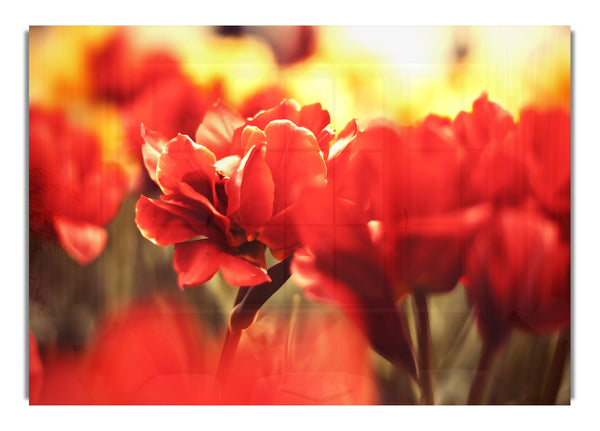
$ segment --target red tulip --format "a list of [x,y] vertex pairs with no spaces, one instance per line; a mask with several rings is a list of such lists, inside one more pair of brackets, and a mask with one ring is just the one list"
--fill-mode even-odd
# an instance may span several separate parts
[[330,115],[317,104],[301,107],[293,101],[284,101],[277,107],[260,113],[246,121],[221,105],[210,108],[196,134],[196,143],[182,134],[167,142],[158,135],[142,128],[144,160],[150,177],[154,179],[163,192],[160,200],[141,197],[136,208],[136,222],[143,236],[160,245],[175,244],[175,267],[179,274],[180,287],[200,284],[210,279],[219,268],[228,282],[238,285],[255,285],[268,281],[264,258],[265,245],[270,247],[273,254],[281,260],[289,256],[300,244],[292,224],[290,212],[302,189],[308,184],[325,178],[326,168],[321,149],[328,147],[332,133],[328,129]]
[[58,240],[67,253],[81,265],[89,263],[101,253],[107,240],[107,234],[104,228],[116,215],[127,190],[127,179],[123,169],[117,164],[103,162],[98,141],[94,135],[70,122],[62,112],[45,110],[37,107],[31,107],[29,114],[29,143],[30,229],[37,234]]
[[505,208],[485,226],[477,235],[467,255],[465,281],[475,309],[480,329],[490,340],[497,341],[502,340],[513,326],[537,333],[548,333],[568,327],[570,319],[570,244],[561,240],[559,226],[531,207]]
[[292,266],[293,277],[311,296],[338,304],[366,336],[373,348],[392,363],[403,366],[414,376],[415,364],[407,333],[398,313],[386,269],[386,261],[378,245],[374,242],[365,216],[358,206],[347,200],[335,196],[333,187],[308,189],[298,203],[296,213],[298,230],[306,248],[296,252]]
[[420,124],[410,127],[401,128],[388,121],[379,121],[371,124],[358,134],[350,152],[345,183],[339,194],[358,204],[367,211],[368,218],[380,222],[379,241],[396,299],[415,289],[438,292],[453,289],[463,272],[463,258],[465,247],[477,228],[490,213],[485,205],[467,207],[463,206],[462,185],[463,154],[454,133],[450,120],[431,115]]
[[534,197],[548,215],[559,222],[565,239],[570,239],[571,187],[571,181],[570,116],[568,111],[556,110],[541,111],[531,108],[523,110],[520,115],[520,119],[514,139],[521,145],[527,148],[528,153],[527,163],[529,183]]

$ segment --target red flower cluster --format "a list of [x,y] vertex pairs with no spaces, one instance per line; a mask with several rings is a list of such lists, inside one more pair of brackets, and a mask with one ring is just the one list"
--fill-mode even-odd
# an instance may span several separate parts
[[317,179],[325,181],[326,167],[323,157],[334,134],[329,130],[330,116],[319,104],[302,107],[292,101],[284,101],[277,107],[245,120],[220,105],[211,107],[197,131],[195,143],[186,135],[179,135],[168,142],[158,134],[142,128],[144,161],[149,174],[163,192],[159,200],[141,196],[136,207],[136,223],[144,236],[158,245],[175,244],[174,266],[179,274],[178,280],[180,287],[197,285],[206,282],[220,269],[226,280],[233,285],[256,285],[269,280],[266,270],[265,253],[266,245],[279,260],[290,256],[300,243],[291,222],[291,211],[303,188]]
[[116,31],[100,45],[90,53],[88,61],[95,98],[116,103],[122,111],[129,149],[137,156],[141,142],[139,131],[140,122],[168,136],[178,133],[192,133],[210,105],[221,96],[220,87],[216,85],[205,88],[195,84],[182,70],[181,62],[175,55],[165,48],[140,48],[131,29],[123,28]]
[[69,121],[62,111],[51,111],[36,107],[31,107],[29,113],[29,191],[30,231],[44,237],[58,240],[67,253],[81,265],[89,263],[101,253],[107,241],[107,233],[103,226],[109,223],[117,213],[128,187],[127,178],[122,168],[116,164],[103,162],[98,141],[95,135]]
[[430,115],[417,125],[402,127],[388,120],[376,120],[362,129],[353,120],[336,136],[329,128],[330,115],[317,104],[302,107],[289,100],[246,121],[221,106],[213,106],[198,129],[195,142],[183,134],[169,141],[142,128],[144,158],[148,172],[164,193],[159,200],[140,197],[135,218],[142,235],[160,245],[175,244],[174,264],[181,288],[206,282],[220,268],[225,279],[233,285],[255,285],[269,281],[263,256],[267,246],[280,261],[293,255],[292,272],[297,282],[315,297],[336,301],[361,328],[373,346],[382,356],[415,372],[411,345],[395,304],[408,293],[443,292],[453,289],[461,279],[467,286],[483,333],[498,338],[515,325],[537,331],[558,329],[569,323],[570,122],[568,113],[524,110],[516,124],[511,115],[484,95],[474,102],[472,112],[462,112],[454,119]]
[[[514,325],[536,331],[556,330],[569,324],[570,296],[569,228],[570,218],[570,140],[568,112],[524,110],[517,124],[508,113],[484,95],[474,102],[472,113],[461,112],[454,120],[431,115],[418,125],[402,128],[390,122],[376,121],[362,130],[344,135],[333,145],[328,162],[329,185],[305,193],[298,206],[296,222],[306,250],[296,255],[292,269],[297,280],[317,296],[339,298],[350,294],[366,309],[390,290],[397,300],[410,291],[441,292],[452,289],[462,277],[474,304],[482,332],[500,339]],[[368,321],[368,313],[361,313]]]
[[481,330],[491,341],[501,341],[512,326],[537,333],[547,333],[569,327],[570,317],[570,113],[559,109],[542,111],[529,108],[521,111],[518,122],[513,125],[497,107],[493,107],[504,122],[504,127],[492,129],[501,122],[485,122],[485,115],[490,113],[492,104],[474,103],[473,114],[462,114],[463,131],[478,129],[488,131],[477,141],[481,150],[472,161],[467,194],[472,199],[487,199],[494,204],[494,216],[479,231],[466,257],[465,283],[473,303]]

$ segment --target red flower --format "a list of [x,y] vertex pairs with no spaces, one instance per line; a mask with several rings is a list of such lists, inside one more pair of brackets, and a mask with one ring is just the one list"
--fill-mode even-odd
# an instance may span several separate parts
[[453,122],[453,129],[459,142],[464,161],[462,176],[462,199],[465,204],[472,205],[484,202],[490,202],[498,205],[513,204],[520,204],[526,197],[529,191],[523,154],[519,147],[512,144],[508,139],[515,133],[515,123],[511,114],[496,103],[489,101],[487,95],[484,94],[477,99],[473,103],[471,112],[460,112]]
[[63,351],[51,351],[45,358],[45,378],[38,404],[209,404],[218,402],[218,383],[214,375],[216,351],[213,340],[203,331],[199,320],[194,318],[193,311],[180,302],[163,299],[155,299],[135,304],[106,317],[86,349],[69,354]]
[[127,189],[127,178],[120,165],[102,162],[99,144],[95,136],[74,124],[69,122],[62,112],[45,110],[33,106],[29,112],[29,181],[30,229],[37,234],[58,240],[67,253],[81,265],[89,263],[101,253],[107,240],[107,234],[104,228],[117,213]]
[[192,135],[209,107],[220,98],[222,92],[219,83],[204,88],[194,83],[183,71],[180,60],[166,47],[151,48],[140,43],[139,36],[126,27],[116,31],[89,55],[89,63],[96,98],[117,103],[121,110],[126,130],[126,141],[131,151],[139,156],[139,147],[142,143],[139,133],[139,126],[142,122],[149,128],[167,136],[173,136],[179,133]]
[[71,353],[50,350],[44,359],[44,381],[38,398],[31,398],[32,404],[242,404],[372,404],[376,402],[376,389],[369,358],[368,346],[359,338],[352,336],[353,330],[342,316],[329,310],[311,314],[310,319],[303,319],[300,314],[292,323],[287,319],[283,320],[275,314],[265,314],[242,338],[227,385],[215,377],[219,353],[217,345],[192,309],[177,301],[157,298],[132,305],[103,319],[98,330],[84,350]]
[[490,340],[498,342],[506,336],[510,328],[516,327],[537,333],[547,333],[567,327],[570,321],[570,244],[561,239],[558,225],[538,212],[533,206],[504,209],[479,232],[467,254],[465,281],[476,312],[480,329]]
[[488,210],[483,206],[465,208],[462,197],[462,172],[464,159],[449,119],[430,115],[422,123],[415,126],[401,128],[388,121],[373,122],[358,134],[349,151],[345,177],[336,180],[339,188],[339,195],[354,202],[366,211],[368,219],[376,221],[380,232],[378,240],[396,299],[416,288],[432,291],[448,291],[456,285],[463,271],[463,256],[466,245],[480,224],[488,215]]
[[306,185],[325,178],[326,168],[321,149],[327,149],[332,135],[328,128],[330,115],[317,104],[301,107],[293,101],[284,101],[276,108],[262,112],[245,121],[221,105],[216,105],[208,111],[196,134],[196,143],[182,134],[167,142],[155,133],[141,129],[145,142],[142,148],[145,163],[151,178],[155,180],[163,192],[160,200],[141,197],[136,208],[136,222],[143,236],[160,245],[175,244],[174,265],[179,274],[180,287],[200,284],[211,278],[219,268],[229,283],[239,285],[255,285],[269,280],[265,270],[264,251],[267,245],[278,259],[285,259],[301,244],[291,223],[290,212],[299,194]]
[[299,202],[295,213],[301,238],[307,247],[296,252],[292,265],[292,273],[295,281],[313,297],[338,304],[365,335],[375,350],[392,363],[403,366],[414,376],[415,364],[407,333],[396,308],[390,281],[386,271],[386,263],[379,246],[373,241],[370,229],[364,214],[356,204],[334,195],[334,188],[330,186],[306,190]]
[[299,314],[294,318],[282,318],[280,313],[264,314],[242,337],[228,378],[229,384],[223,387],[222,404],[284,405],[360,405],[377,403],[376,385],[369,356],[368,344],[355,334],[355,328],[338,312],[324,308],[310,313],[310,317]]
[[570,127],[570,116],[568,111],[556,110],[541,111],[533,108],[523,109],[520,115],[520,119],[514,139],[527,150],[527,163],[529,183],[534,197],[548,215],[560,223],[565,238],[570,238],[571,174]]

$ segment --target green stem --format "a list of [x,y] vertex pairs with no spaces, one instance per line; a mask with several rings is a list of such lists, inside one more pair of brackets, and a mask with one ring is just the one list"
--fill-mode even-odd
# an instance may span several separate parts
[[434,403],[432,382],[431,375],[431,338],[428,308],[426,294],[422,289],[416,289],[413,294],[417,316],[417,332],[419,357],[418,359],[420,388],[422,392],[421,397],[421,403],[429,405]]
[[555,404],[562,379],[566,362],[570,348],[570,327],[560,332],[557,340],[555,349],[548,376],[542,397],[542,404]]

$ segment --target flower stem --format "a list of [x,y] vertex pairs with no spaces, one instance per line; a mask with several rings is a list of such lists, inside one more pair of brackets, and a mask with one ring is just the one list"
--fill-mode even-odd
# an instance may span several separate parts
[[[222,349],[217,371],[217,376],[223,383],[228,375],[241,337],[241,331],[232,331],[231,327],[229,324]],[[234,302],[234,307],[240,303],[248,292],[249,287],[240,287]]]
[[261,285],[240,287],[237,294],[230,317],[226,335],[222,349],[217,371],[217,376],[222,382],[226,382],[230,370],[240,341],[242,331],[250,326],[255,321],[259,308],[291,277],[290,268],[292,256],[291,256],[269,268],[268,274],[272,281],[259,284]]
[[498,344],[484,339],[481,353],[477,369],[471,385],[471,387],[467,403],[470,405],[478,405],[483,403],[483,399],[488,380],[489,372],[493,360],[496,353]]
[[562,379],[567,357],[570,349],[570,327],[560,332],[557,340],[555,349],[548,376],[542,397],[542,404],[555,404]]
[[417,315],[417,325],[416,325],[418,341],[418,349],[419,355],[418,359],[420,387],[421,387],[421,403],[429,405],[434,404],[431,374],[431,340],[429,316],[426,294],[422,289],[416,289],[413,294]]

